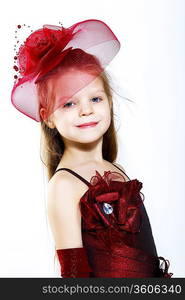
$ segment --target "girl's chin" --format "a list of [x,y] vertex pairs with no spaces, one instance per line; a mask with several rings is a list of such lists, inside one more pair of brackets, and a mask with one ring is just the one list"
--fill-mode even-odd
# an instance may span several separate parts
[[83,144],[86,144],[95,142],[101,138],[103,136],[98,135],[94,136],[91,136],[91,138],[87,135],[86,137],[84,136],[75,141],[75,142]]

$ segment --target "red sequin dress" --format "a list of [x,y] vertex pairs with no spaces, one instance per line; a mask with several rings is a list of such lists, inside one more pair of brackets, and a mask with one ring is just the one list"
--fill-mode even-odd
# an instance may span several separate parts
[[[102,177],[97,170],[96,175],[92,177],[90,183],[75,172],[67,168],[61,168],[56,171],[63,169],[68,171],[80,179],[88,185],[88,189],[81,198],[79,202],[82,219],[82,234],[83,246],[86,250],[89,265],[93,271],[90,273],[90,277],[133,278],[160,277],[171,277],[174,273],[168,273],[169,261],[157,255],[156,247],[154,241],[151,227],[147,213],[141,195],[143,195],[140,191],[142,187],[142,183],[136,179],[125,181],[125,177],[119,172],[105,171]],[[118,166],[114,165],[116,167],[128,177]]]

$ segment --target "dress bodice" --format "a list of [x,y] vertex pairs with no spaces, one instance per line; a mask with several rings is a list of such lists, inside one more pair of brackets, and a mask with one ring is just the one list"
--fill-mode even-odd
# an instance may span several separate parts
[[[89,264],[93,271],[90,277],[131,277],[135,278],[150,277],[170,277],[174,274],[168,273],[169,261],[162,257],[158,257],[150,223],[144,204],[144,196],[141,191],[143,184],[137,179],[126,181],[124,176],[119,172],[109,171],[105,171],[102,177],[96,169],[96,175],[91,178],[90,183],[81,176],[70,169],[62,168],[68,170],[87,184],[89,188],[82,196],[79,202],[82,219],[81,227],[82,229],[82,241],[87,253]],[[120,170],[129,178],[121,169]],[[162,264],[159,263],[162,259]]]

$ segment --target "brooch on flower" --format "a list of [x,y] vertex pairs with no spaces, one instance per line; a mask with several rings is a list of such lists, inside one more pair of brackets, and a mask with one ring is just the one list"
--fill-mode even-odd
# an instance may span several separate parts
[[80,203],[82,216],[84,221],[84,225],[87,230],[96,230],[109,228],[113,228],[117,230],[123,230],[132,233],[136,233],[140,231],[141,219],[140,205],[141,205],[143,201],[140,194],[140,190],[143,184],[136,179],[128,181],[125,181],[124,177],[118,172],[105,171],[103,176],[100,175],[98,171],[96,171],[96,175],[92,177],[88,194],[85,194]]

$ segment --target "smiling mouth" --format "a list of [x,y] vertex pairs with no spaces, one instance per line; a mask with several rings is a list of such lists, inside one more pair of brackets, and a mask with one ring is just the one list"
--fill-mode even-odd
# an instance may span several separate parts
[[92,123],[91,123],[83,125],[77,126],[79,128],[86,128],[95,127],[98,123],[99,122],[94,123],[96,122]]

